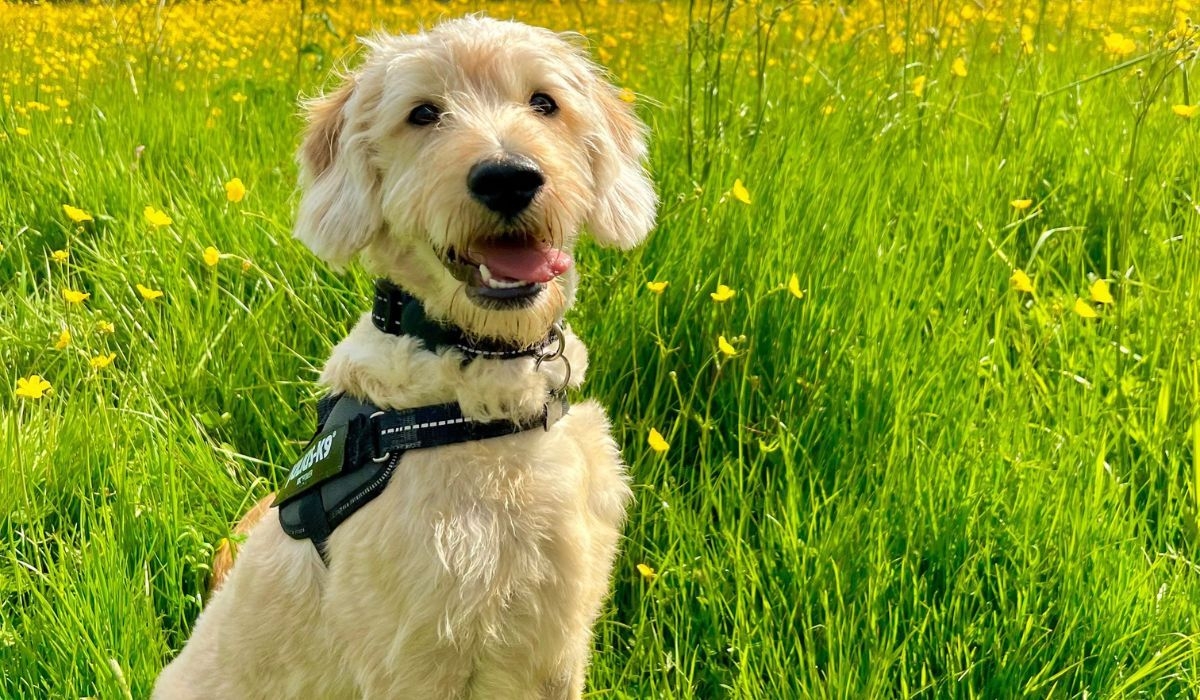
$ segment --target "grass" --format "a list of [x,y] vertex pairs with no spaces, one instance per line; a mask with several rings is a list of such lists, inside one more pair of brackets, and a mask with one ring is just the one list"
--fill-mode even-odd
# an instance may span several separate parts
[[[663,203],[657,232],[632,256],[583,246],[580,302],[569,318],[593,355],[587,392],[608,407],[637,488],[611,603],[597,629],[590,698],[1185,697],[1200,690],[1200,569],[1196,562],[1200,484],[1200,173],[1191,87],[1196,51],[1165,34],[1188,11],[1184,5],[1081,2],[1063,3],[795,5],[517,4],[486,3],[488,13],[584,32],[653,129],[652,165]],[[0,35],[0,174],[0,443],[0,697],[144,697],[198,614],[212,552],[247,506],[274,487],[311,429],[316,373],[328,350],[369,302],[369,278],[331,273],[292,239],[298,94],[316,91],[357,34],[381,26],[398,31],[476,7],[457,3],[367,7],[215,4],[5,6]],[[40,400],[16,396],[18,381],[37,373],[54,387]],[[243,202],[227,202],[223,184],[236,176],[249,187]],[[1091,302],[1095,279],[1107,280],[1114,303]],[[144,207],[162,209],[174,223],[152,227]],[[82,207],[94,220],[75,225],[61,205]],[[671,445],[660,455],[646,444],[652,427]],[[1033,294],[1012,288],[1016,269],[1032,277]],[[81,305],[63,301],[64,287],[91,294]],[[723,303],[709,297],[722,282],[737,292]],[[748,188],[750,205],[731,196],[737,178]],[[202,260],[208,245],[223,253],[215,268]],[[717,351],[719,335],[737,349],[732,358]],[[148,302],[135,284],[165,292]],[[794,274],[803,299],[785,289]],[[646,282],[670,281],[660,296]]]

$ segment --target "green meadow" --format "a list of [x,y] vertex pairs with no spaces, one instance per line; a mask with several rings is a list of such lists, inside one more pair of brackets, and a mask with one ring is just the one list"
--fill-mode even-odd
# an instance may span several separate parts
[[1195,37],[1189,3],[1023,2],[606,3],[233,4],[0,4],[0,698],[147,697],[157,671],[181,648],[203,604],[213,553],[245,510],[276,487],[312,431],[321,362],[370,302],[371,279],[357,269],[334,274],[292,238],[301,97],[333,84],[332,70],[355,63],[354,36],[379,28],[400,32],[472,10],[583,33],[653,132],[650,165],[662,202],[656,232],[631,255],[581,244],[579,302],[567,318],[592,354],[585,393],[608,408],[637,492],[589,672],[588,698],[1176,698],[1200,694],[1200,146]]

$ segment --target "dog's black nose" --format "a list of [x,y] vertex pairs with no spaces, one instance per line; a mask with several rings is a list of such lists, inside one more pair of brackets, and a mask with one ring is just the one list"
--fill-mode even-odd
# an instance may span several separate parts
[[503,159],[483,161],[473,166],[468,175],[468,187],[472,197],[489,209],[507,218],[513,217],[526,209],[546,181],[534,162],[526,157],[512,156]]

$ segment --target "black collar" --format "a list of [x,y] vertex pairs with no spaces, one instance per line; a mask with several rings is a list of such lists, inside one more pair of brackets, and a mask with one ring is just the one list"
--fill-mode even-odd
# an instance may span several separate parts
[[471,337],[457,327],[448,326],[427,317],[420,301],[388,280],[376,279],[372,321],[376,328],[391,335],[406,335],[416,337],[432,352],[447,347],[457,349],[472,358],[481,357],[488,359],[508,359],[542,355],[554,339],[553,331],[540,341],[529,347],[518,346],[514,344]]

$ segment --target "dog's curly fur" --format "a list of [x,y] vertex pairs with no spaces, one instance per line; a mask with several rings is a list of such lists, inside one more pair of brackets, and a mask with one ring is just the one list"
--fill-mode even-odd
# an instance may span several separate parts
[[[630,489],[604,413],[595,402],[582,402],[550,429],[406,453],[387,489],[331,534],[328,569],[311,543],[283,534],[274,508],[252,529],[232,571],[196,623],[192,639],[158,679],[156,698],[578,698],[582,693],[593,624],[606,593]],[[515,229],[536,243],[570,253],[580,231],[589,231],[600,243],[628,249],[643,239],[653,224],[657,200],[645,171],[645,129],[573,37],[515,23],[469,16],[415,35],[375,37],[365,62],[332,93],[309,104],[310,124],[299,154],[304,188],[295,235],[335,267],[357,259],[421,299],[429,314],[477,336],[528,345],[543,337],[574,300],[574,271],[555,277],[528,305],[497,307],[472,300],[444,260],[448,250],[469,249],[479,239]],[[469,419],[526,421],[539,413],[551,389],[564,381],[564,363],[516,359],[476,359],[466,364],[458,350],[429,351],[413,338],[382,334],[365,315],[329,359],[321,379],[331,392],[348,392],[382,407],[401,408],[456,401]],[[467,194],[468,173],[475,163],[514,154],[536,163],[546,183],[516,221],[503,221]],[[572,387],[583,382],[587,351],[573,333],[565,332]],[[405,120],[417,104],[430,102],[443,110],[436,126],[417,127]],[[550,116],[530,108],[531,94],[551,94],[559,109]]]

